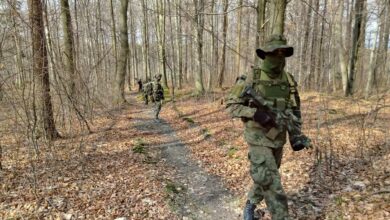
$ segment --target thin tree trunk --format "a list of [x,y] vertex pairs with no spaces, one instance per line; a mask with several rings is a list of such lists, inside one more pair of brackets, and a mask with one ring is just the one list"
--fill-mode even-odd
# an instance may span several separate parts
[[147,9],[146,0],[142,0],[143,16],[143,38],[144,48],[143,46],[144,54],[143,52],[144,58],[144,70],[146,77],[150,79],[151,77],[149,59],[149,39],[148,34],[149,36],[148,29],[148,20]]
[[63,31],[64,39],[64,52],[65,68],[67,73],[68,85],[67,92],[72,101],[75,101],[76,86],[76,78],[74,58],[74,46],[72,22],[68,0],[61,0],[61,15]]
[[[317,60],[317,62],[315,66],[316,67],[315,72],[315,86],[317,89],[317,91],[322,91],[322,87],[325,83],[324,78],[324,74],[322,70],[325,62],[326,61],[322,58],[326,56],[326,54],[323,50],[325,25],[325,21],[323,18],[321,21],[321,22],[320,43],[319,41],[318,52],[319,56]],[[328,0],[324,0],[324,6],[322,16],[325,17],[327,12]]]
[[163,85],[165,88],[169,88],[168,83],[166,69],[166,47],[165,28],[166,24],[165,13],[165,0],[161,1],[162,0],[156,0],[157,10],[157,15],[158,21],[156,22],[157,24],[157,34],[159,49],[159,54],[160,70],[162,70],[163,74]]
[[386,52],[384,55],[384,67],[385,77],[387,77],[387,81],[386,85],[388,86],[390,83],[390,65],[386,65],[390,63],[390,62],[387,62],[388,58],[389,47],[390,29],[390,0],[387,0],[386,9],[386,15],[387,19],[386,23],[387,25],[385,31],[385,43],[383,47],[385,50],[386,48]]
[[[178,49],[176,51],[174,39],[174,34],[173,32],[174,28],[172,20],[172,16],[173,16],[171,8],[171,4],[169,0],[167,0],[168,6],[169,21],[170,29],[170,39],[171,47],[172,65],[170,66],[171,76],[172,94],[172,98],[174,95],[174,90],[176,86],[177,82],[177,75],[176,77],[177,72],[177,68],[176,61],[175,56],[176,58],[176,53]],[[167,60],[166,62],[168,62]],[[165,13],[164,14],[165,16]]]
[[128,5],[129,0],[121,0],[120,11],[119,26],[120,32],[120,36],[119,41],[120,39],[119,57],[118,61],[117,88],[117,92],[118,104],[121,104],[126,102],[125,95],[125,84],[126,72],[126,68],[128,57],[129,52],[128,35],[127,15]]
[[[209,73],[209,79],[208,86],[208,90],[211,91],[213,86],[213,75],[214,77],[215,73],[218,73],[219,67],[218,63],[219,59],[218,40],[216,37],[212,37],[211,39],[212,47],[211,45],[212,55],[212,69]],[[211,32],[214,34],[218,37],[218,16],[214,16],[212,17]],[[218,7],[216,7],[217,0],[213,0],[211,4],[212,4],[211,9],[212,12],[217,14],[218,12]]]
[[[306,6],[306,8],[305,13],[306,17],[303,23],[304,32],[301,52],[301,58],[299,75],[298,80],[298,84],[300,85],[304,85],[306,80],[307,74],[307,66],[310,65],[306,62],[308,58],[307,48],[308,49],[309,36],[311,24],[312,10],[310,7]],[[310,0],[309,5],[312,5],[313,0]]]
[[176,8],[176,18],[175,20],[177,33],[176,37],[177,37],[176,41],[177,45],[177,53],[178,73],[178,88],[181,89],[182,89],[183,74],[183,51],[182,44],[183,46],[182,27],[182,20],[179,12],[180,6],[180,0],[175,0]]
[[367,99],[371,93],[372,92],[372,88],[376,79],[376,71],[377,67],[376,63],[377,55],[377,38],[378,34],[375,32],[376,34],[374,35],[373,42],[374,40],[373,46],[370,57],[370,67],[368,73],[368,77],[366,86],[365,91],[365,98]]
[[[257,16],[256,33],[256,37],[255,42],[256,48],[260,48],[264,42],[265,40],[265,33],[264,29],[265,23],[265,16],[266,4],[266,0],[258,0],[257,7]],[[255,56],[255,64],[256,66],[260,65],[260,58],[254,52]]]
[[221,88],[223,84],[225,75],[225,68],[226,54],[227,36],[228,20],[228,16],[227,12],[229,4],[228,0],[224,0],[224,11],[223,30],[223,45],[221,61],[221,69],[218,78],[218,87]]
[[116,26],[114,12],[113,0],[110,0],[110,10],[111,14],[112,32],[112,39],[114,50],[115,68],[115,73],[114,71],[115,76],[117,74],[118,60],[117,47],[116,30]]
[[[138,78],[136,79],[140,79],[138,72],[139,71],[138,62],[139,61],[138,56],[138,51],[136,39],[136,25],[134,21],[134,12],[131,7],[129,10],[130,14],[130,22],[131,38],[131,42],[133,54],[132,58],[131,56],[133,63],[133,79]],[[130,63],[129,64],[130,66]]]
[[[25,81],[25,75],[23,65],[23,59],[22,52],[21,48],[22,48],[21,42],[20,31],[18,27],[17,20],[17,12],[13,12],[12,15],[13,31],[12,33],[14,41],[16,51],[15,60],[15,69],[18,74],[17,79],[18,82],[17,85],[20,86],[24,85]],[[0,60],[3,60],[3,53],[4,52],[0,51]],[[16,10],[15,6],[12,7],[14,8],[10,10]],[[0,83],[0,89],[2,84],[3,83]]]
[[[236,49],[237,52],[236,57],[236,73],[237,75],[241,74],[241,55],[240,57],[241,49],[241,44],[242,28],[242,24],[241,26],[242,20],[242,12],[243,8],[239,8],[237,15],[238,20],[237,29],[238,39]],[[239,7],[241,7],[243,4],[243,0],[240,0],[239,3]]]
[[[251,22],[251,14],[248,14],[248,16],[246,26],[246,31],[245,35],[246,39],[250,39]],[[245,68],[249,67],[248,66],[249,60],[250,59],[246,58],[244,64]],[[245,47],[247,50],[249,47],[249,40],[246,40]],[[254,60],[259,60],[260,63],[260,61],[256,54],[255,53]],[[255,38],[257,39],[259,36],[259,32],[257,32]],[[252,77],[250,73],[249,78]],[[258,46],[256,43],[256,47]],[[256,40],[255,40],[256,42],[258,41]]]
[[338,37],[337,41],[338,45],[339,61],[341,77],[342,77],[342,86],[344,93],[347,89],[347,79],[348,81],[347,62],[346,51],[343,34],[343,26],[342,28],[343,20],[344,8],[344,4],[343,2],[339,2],[338,19],[336,27],[336,33],[335,33]]
[[203,14],[204,10],[204,0],[192,0],[194,1],[195,9],[195,15],[194,19],[197,25],[196,26],[196,31],[197,53],[198,54],[197,61],[197,65],[198,69],[197,73],[195,77],[195,85],[196,93],[199,94],[203,94],[204,92],[203,75],[203,38],[204,16]]
[[[314,87],[313,82],[314,84],[314,77],[316,65],[319,65],[317,64],[318,56],[317,45],[317,41],[318,33],[317,35],[318,29],[318,22],[319,16],[314,16],[313,28],[312,35],[310,53],[310,59],[308,64],[309,68],[308,74],[307,76],[307,80],[305,83],[307,87],[309,89]],[[314,10],[318,12],[319,8],[319,1],[321,0],[314,0],[315,2],[315,8]]]

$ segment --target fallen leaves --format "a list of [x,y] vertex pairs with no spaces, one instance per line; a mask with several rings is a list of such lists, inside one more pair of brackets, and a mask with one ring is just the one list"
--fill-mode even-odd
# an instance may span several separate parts
[[[164,188],[164,181],[173,175],[171,169],[165,165],[160,156],[160,150],[153,147],[153,143],[158,141],[153,138],[144,138],[155,134],[151,134],[146,131],[137,129],[136,121],[128,119],[137,117],[136,109],[129,109],[117,114],[113,119],[114,123],[104,118],[100,123],[96,119],[94,128],[97,132],[90,135],[57,141],[51,146],[54,152],[47,148],[41,148],[41,159],[33,161],[34,171],[24,154],[16,155],[9,148],[5,152],[5,168],[1,173],[1,180],[0,219],[16,218],[37,219],[129,219],[177,219],[176,215],[170,209]],[[103,128],[108,124],[115,124],[110,129]],[[133,150],[142,145],[142,151]],[[139,140],[135,137],[144,137]]]
[[[382,109],[376,112],[372,110],[378,105],[375,101],[353,100],[313,93],[302,95],[303,105],[304,132],[313,139],[315,150],[295,152],[286,144],[282,166],[280,170],[283,183],[290,200],[289,204],[291,214],[294,219],[332,219],[336,218],[353,219],[386,219],[390,210],[389,205],[389,195],[386,190],[390,187],[389,182],[389,134],[390,109]],[[187,143],[191,150],[191,156],[197,161],[209,172],[222,178],[228,188],[236,191],[238,196],[245,200],[245,195],[251,183],[247,170],[249,165],[246,159],[247,146],[242,136],[243,128],[241,120],[232,120],[224,111],[224,106],[217,102],[211,102],[206,99],[199,100],[186,98],[176,102],[176,105],[164,110],[162,114],[174,127],[181,139]],[[383,190],[384,194],[374,194]],[[208,131],[205,139],[205,131]]]

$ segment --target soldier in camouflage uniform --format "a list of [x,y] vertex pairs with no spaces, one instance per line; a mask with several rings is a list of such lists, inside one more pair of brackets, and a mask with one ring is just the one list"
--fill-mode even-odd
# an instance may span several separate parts
[[149,101],[149,99],[153,102],[154,102],[153,95],[153,82],[148,79],[148,77],[143,85],[143,93],[144,97],[145,105],[148,105]]
[[[259,68],[254,67],[253,72],[253,80],[250,81],[243,77],[238,78],[235,85],[227,98],[227,110],[234,118],[241,118],[245,125],[244,137],[249,146],[248,158],[250,161],[250,174],[253,181],[253,185],[248,194],[248,199],[244,212],[244,220],[254,220],[254,212],[256,205],[264,199],[272,215],[272,220],[282,220],[289,219],[287,197],[282,187],[280,173],[277,171],[281,164],[283,147],[286,142],[287,125],[283,124],[277,124],[272,119],[268,112],[263,109],[253,105],[253,103],[242,95],[245,87],[250,86],[267,101],[269,106],[281,112],[288,110],[299,119],[299,131],[301,118],[300,109],[300,101],[295,82],[292,75],[284,71],[286,57],[293,56],[293,48],[286,45],[286,39],[280,35],[272,35],[262,49],[257,49],[256,53],[263,61]],[[309,139],[297,131],[298,134],[289,134],[292,146],[302,149],[309,146]]]
[[155,119],[159,119],[159,114],[162,106],[162,102],[164,99],[164,91],[162,86],[160,82],[161,80],[162,75],[160,74],[155,76],[155,79],[153,83],[153,96],[155,103],[155,107],[154,111],[155,115]]

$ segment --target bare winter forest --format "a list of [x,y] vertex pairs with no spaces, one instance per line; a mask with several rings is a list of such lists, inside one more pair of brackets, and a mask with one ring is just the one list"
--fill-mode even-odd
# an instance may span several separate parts
[[[294,56],[287,58],[286,70],[292,74],[297,82],[302,104],[303,131],[312,139],[313,149],[295,152],[286,144],[280,172],[287,197],[291,219],[390,219],[390,0],[100,0],[0,0],[0,219],[222,219],[242,219],[242,210],[252,181],[249,175],[248,148],[242,134],[244,128],[240,120],[233,119],[225,112],[225,98],[239,75],[252,76],[252,67],[262,63],[256,52],[271,34],[283,34],[294,49]],[[165,96],[159,121],[153,120],[153,104],[145,105],[136,82],[150,79],[161,73]],[[265,213],[262,219],[272,219],[263,202],[261,206]]]

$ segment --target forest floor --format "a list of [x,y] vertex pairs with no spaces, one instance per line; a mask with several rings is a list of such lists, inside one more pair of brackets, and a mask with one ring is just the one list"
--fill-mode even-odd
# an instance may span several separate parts
[[[129,105],[102,115],[91,123],[93,133],[58,140],[52,143],[41,142],[32,144],[16,136],[17,131],[11,126],[1,127],[2,165],[0,172],[0,219],[112,219],[124,217],[133,219],[241,219],[241,211],[246,199],[245,195],[251,184],[251,180],[248,174],[247,146],[242,136],[243,128],[241,121],[230,118],[224,111],[224,93],[216,93],[200,98],[192,97],[190,93],[180,92],[176,102],[164,103],[159,122],[153,119],[152,106],[144,106],[135,93],[129,94]],[[304,132],[313,139],[314,149],[295,152],[286,145],[280,170],[284,187],[289,199],[290,213],[293,219],[390,219],[390,121],[389,96],[368,100],[343,98],[314,93],[302,94],[304,125]],[[270,219],[267,212],[264,219]]]

